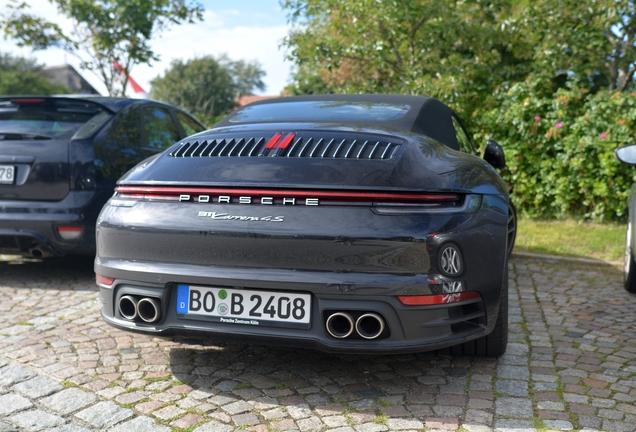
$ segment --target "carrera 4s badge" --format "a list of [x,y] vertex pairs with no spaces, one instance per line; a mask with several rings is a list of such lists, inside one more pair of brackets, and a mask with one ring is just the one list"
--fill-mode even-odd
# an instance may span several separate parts
[[208,217],[214,220],[227,220],[250,221],[279,222],[284,222],[284,216],[267,216],[259,217],[253,216],[231,215],[227,213],[222,213],[201,211],[197,213],[199,217]]

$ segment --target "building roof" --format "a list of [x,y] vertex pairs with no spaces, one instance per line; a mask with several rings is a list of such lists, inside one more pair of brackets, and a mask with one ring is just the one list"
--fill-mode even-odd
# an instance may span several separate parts
[[46,67],[41,70],[40,73],[47,77],[48,80],[56,84],[65,86],[75,93],[82,94],[90,94],[99,95],[100,93],[84,79],[82,75],[77,72],[71,65],[66,64],[60,66]]

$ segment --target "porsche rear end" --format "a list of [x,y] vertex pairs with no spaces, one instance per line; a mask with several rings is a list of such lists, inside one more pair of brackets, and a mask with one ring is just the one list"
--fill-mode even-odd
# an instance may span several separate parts
[[98,220],[96,270],[105,321],[122,328],[158,334],[181,334],[195,332],[213,337],[254,339],[262,343],[304,345],[328,351],[388,352],[428,350],[450,346],[486,335],[495,326],[506,260],[507,194],[482,172],[482,162],[416,136],[369,131],[300,129],[296,126],[294,131],[266,130],[234,132],[230,129],[191,137],[160,156],[141,165],[124,177]]

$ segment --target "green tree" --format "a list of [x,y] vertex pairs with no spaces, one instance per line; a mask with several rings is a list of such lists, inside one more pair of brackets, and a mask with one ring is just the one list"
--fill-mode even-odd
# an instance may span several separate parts
[[566,86],[568,82],[596,91],[602,89],[624,91],[631,89],[636,71],[636,13],[633,0],[475,0],[441,2],[432,0],[379,1],[375,0],[284,0],[283,5],[289,12],[289,19],[295,26],[284,42],[297,66],[296,85],[301,88],[301,81],[318,77],[330,88],[337,92],[357,92],[425,94],[441,98],[467,117],[488,103],[493,92],[503,84],[522,81],[529,77],[548,79],[553,82],[553,91]]
[[283,93],[289,96],[323,94],[327,94],[334,93],[334,90],[326,83],[324,78],[325,72],[313,67],[307,63],[296,65],[296,68],[292,75],[292,83],[285,87]]
[[219,64],[227,70],[232,78],[235,90],[235,98],[237,99],[242,96],[253,94],[255,89],[263,91],[266,87],[262,79],[265,75],[265,71],[263,71],[260,64],[256,61],[250,62],[244,60],[232,61],[225,53],[218,58]]
[[508,168],[504,175],[515,187],[513,198],[522,214],[538,217],[559,217],[574,216],[598,220],[624,218],[625,199],[633,179],[633,170],[618,163],[611,154],[617,146],[635,141],[633,112],[636,102],[634,77],[636,73],[636,10],[633,0],[472,0],[442,2],[430,0],[285,0],[283,4],[294,27],[284,42],[297,69],[291,93],[311,93],[323,84],[334,92],[426,94],[437,97],[450,105],[458,112],[474,135],[476,144],[484,144],[489,137],[501,141],[508,155]]
[[512,8],[509,24],[523,35],[532,51],[532,76],[557,77],[557,83],[562,87],[568,82],[573,82],[584,88],[589,88],[594,92],[601,89],[626,91],[633,85],[636,68],[636,10],[633,0],[539,0],[521,0]]
[[[57,6],[59,12],[73,21],[73,30],[69,33],[64,33],[58,25],[31,13],[27,4],[12,0],[9,6],[10,14],[1,17],[0,24],[4,29],[5,37],[17,38],[19,46],[29,46],[36,50],[58,47],[81,59],[81,68],[93,71],[100,77],[107,89],[109,95],[125,95],[128,74],[135,65],[154,61],[159,58],[150,46],[150,40],[171,24],[178,24],[185,21],[192,22],[197,19],[202,19],[202,7],[197,2],[186,0],[49,0]],[[115,62],[119,63],[120,67],[115,67]]]
[[470,113],[482,103],[482,95],[490,94],[495,86],[502,81],[523,79],[527,64],[531,59],[525,41],[516,35],[512,36],[498,25],[511,13],[507,0],[448,2],[428,0],[380,1],[372,0],[286,0],[284,6],[290,10],[290,19],[295,26],[284,42],[300,70],[318,70],[324,83],[337,92],[353,92],[426,94],[440,97],[461,112]]
[[187,61],[175,60],[164,74],[151,81],[151,97],[179,106],[195,115],[205,123],[209,125],[214,124],[219,118],[232,110],[236,105],[235,99],[240,96],[252,93],[255,88],[263,89],[264,85],[260,78],[266,73],[260,69],[260,65],[243,61],[233,62],[226,56],[221,56],[218,60],[211,56],[206,56]]
[[44,95],[70,93],[66,87],[52,83],[39,73],[41,66],[37,64],[35,60],[12,55],[0,53],[0,94],[5,95]]

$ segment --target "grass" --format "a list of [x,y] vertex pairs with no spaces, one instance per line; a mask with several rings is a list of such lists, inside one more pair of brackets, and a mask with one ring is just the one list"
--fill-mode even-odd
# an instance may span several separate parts
[[518,228],[515,251],[598,259],[608,261],[621,261],[623,257],[625,240],[626,224],[611,223],[605,224],[596,224],[572,220],[558,221],[545,221],[519,218],[518,223]]

